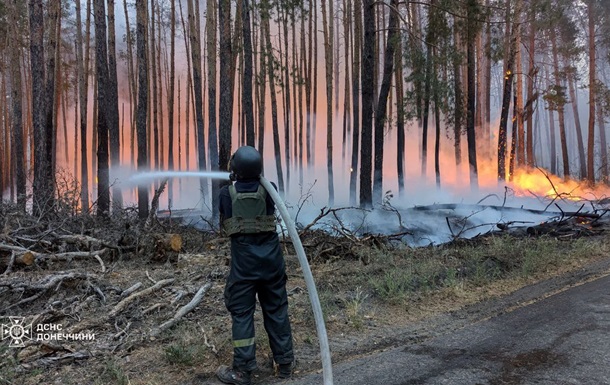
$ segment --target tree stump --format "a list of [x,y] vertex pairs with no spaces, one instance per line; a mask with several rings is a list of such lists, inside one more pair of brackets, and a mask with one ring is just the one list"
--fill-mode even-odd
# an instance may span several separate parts
[[154,233],[144,237],[140,242],[141,248],[141,252],[145,253],[146,256],[149,256],[151,261],[158,262],[167,262],[176,263],[178,260],[178,255],[182,248],[183,240],[181,234],[165,233]]

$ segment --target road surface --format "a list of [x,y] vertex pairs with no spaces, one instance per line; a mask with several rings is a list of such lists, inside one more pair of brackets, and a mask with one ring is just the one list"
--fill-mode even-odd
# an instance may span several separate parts
[[[591,385],[610,384],[610,275],[605,275],[594,280],[558,293],[536,302],[490,318],[470,324],[458,330],[417,343],[407,345],[355,360],[333,365],[334,385],[408,385],[415,384],[438,385],[442,384],[461,385],[522,385],[532,384],[565,385]],[[321,374],[314,374],[281,383],[288,385],[306,385],[323,384]]]

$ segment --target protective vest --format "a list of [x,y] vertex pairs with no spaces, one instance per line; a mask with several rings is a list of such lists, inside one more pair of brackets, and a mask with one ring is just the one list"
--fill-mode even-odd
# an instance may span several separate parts
[[272,232],[276,231],[276,220],[275,216],[266,214],[267,210],[266,203],[267,192],[261,184],[255,192],[237,192],[234,185],[229,185],[229,191],[232,203],[232,217],[223,221],[223,228],[229,236],[235,234],[250,234],[264,232]]

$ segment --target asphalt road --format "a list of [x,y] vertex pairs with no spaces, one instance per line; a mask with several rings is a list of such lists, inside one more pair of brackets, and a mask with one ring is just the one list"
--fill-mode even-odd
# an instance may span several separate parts
[[[456,331],[429,339],[422,343],[403,346],[374,355],[335,365],[333,371],[334,385],[400,385],[423,384],[479,385],[488,384],[510,385],[533,384],[566,385],[593,385],[610,384],[610,276],[605,276],[551,296],[542,300],[467,326]],[[281,383],[292,385],[306,385],[323,384],[321,373]]]

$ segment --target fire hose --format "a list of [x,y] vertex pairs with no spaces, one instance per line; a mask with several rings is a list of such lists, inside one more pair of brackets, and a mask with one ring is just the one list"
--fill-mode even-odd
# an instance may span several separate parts
[[303,246],[293,221],[283,201],[275,189],[268,180],[261,176],[260,182],[274,201],[285,224],[295,249],[300,264],[302,269],[314,315],[318,337],[320,345],[321,358],[323,370],[323,385],[333,385],[332,366],[327,334],[322,311],[317,291],[311,270],[305,254]]

